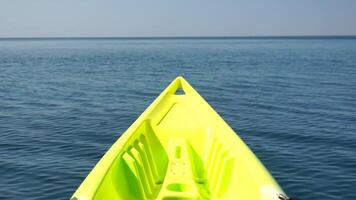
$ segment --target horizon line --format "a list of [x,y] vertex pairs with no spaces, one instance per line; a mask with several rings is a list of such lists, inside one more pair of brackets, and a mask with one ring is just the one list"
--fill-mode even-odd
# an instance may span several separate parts
[[53,39],[110,39],[356,39],[356,35],[259,35],[249,36],[244,36],[60,36],[28,37],[0,37],[0,40],[19,40],[36,39],[40,40]]

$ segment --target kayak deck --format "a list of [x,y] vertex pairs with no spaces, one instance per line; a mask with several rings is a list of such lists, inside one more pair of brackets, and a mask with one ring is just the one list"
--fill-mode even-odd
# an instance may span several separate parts
[[94,168],[74,194],[72,198],[81,199],[152,199],[167,200],[180,199],[184,200],[197,199],[214,199],[277,200],[279,195],[284,193],[268,172],[244,143],[224,121],[182,77],[178,77],[161,94],[107,152]]

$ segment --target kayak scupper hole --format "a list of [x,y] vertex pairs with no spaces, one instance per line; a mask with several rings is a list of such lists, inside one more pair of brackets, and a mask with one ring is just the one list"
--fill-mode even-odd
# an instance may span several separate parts
[[171,183],[173,184],[169,184],[167,187],[167,189],[173,191],[177,192],[181,192],[188,191],[189,190],[189,186],[185,184],[179,183]]
[[193,200],[193,198],[185,197],[165,197],[161,200]]
[[185,95],[185,93],[183,89],[182,88],[178,88],[175,92],[175,95]]
[[181,155],[181,148],[182,147],[178,146],[177,145],[175,153],[175,157],[178,159],[180,159]]
[[195,200],[193,198],[185,197],[165,197],[161,200]]

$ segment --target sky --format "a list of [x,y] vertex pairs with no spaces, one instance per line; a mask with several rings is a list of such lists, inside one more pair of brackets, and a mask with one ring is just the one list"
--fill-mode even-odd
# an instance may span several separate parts
[[44,0],[0,0],[0,37],[154,37],[169,36],[173,37],[186,36],[268,36],[299,35],[356,35],[356,0],[145,0]]

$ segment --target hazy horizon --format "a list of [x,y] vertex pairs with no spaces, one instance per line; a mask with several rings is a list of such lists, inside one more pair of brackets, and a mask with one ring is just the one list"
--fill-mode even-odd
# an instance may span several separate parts
[[172,2],[160,0],[155,0],[148,2],[141,2],[136,0],[128,2],[111,0],[101,1],[94,0],[88,1],[80,0],[72,1],[68,0],[58,1],[39,0],[33,1],[11,0],[2,0],[0,4],[0,38],[31,38],[54,37],[239,37],[308,36],[356,36],[356,24],[354,20],[356,16],[356,1],[348,0],[335,1],[331,0],[307,0],[293,1],[275,0],[267,2],[263,2],[256,0],[244,0],[236,1],[230,0],[216,1],[194,1],[184,0],[177,2]]
[[304,38],[308,39],[327,38],[338,38],[342,39],[344,38],[348,39],[349,38],[356,39],[356,35],[259,35],[249,36],[243,35],[245,36],[93,36],[88,36],[90,37],[84,36],[73,36],[75,37],[68,36],[64,37],[60,36],[55,36],[33,37],[0,37],[0,39],[226,39],[235,39],[233,38],[240,39],[260,39],[258,38],[265,39],[273,38],[280,39],[278,38],[284,39],[284,38],[288,39],[289,38],[293,39],[294,38],[298,39],[299,38],[303,39]]

